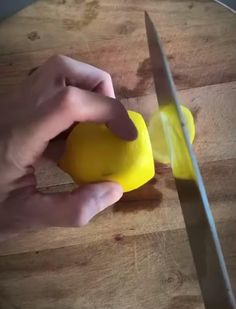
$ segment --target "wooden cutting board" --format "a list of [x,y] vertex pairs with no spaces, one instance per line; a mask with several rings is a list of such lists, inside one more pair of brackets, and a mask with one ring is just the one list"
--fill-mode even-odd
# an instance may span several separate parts
[[[194,147],[199,160],[233,286],[236,290],[236,142],[236,114],[235,110],[236,88],[236,40],[235,35],[236,23],[235,16],[229,11],[211,1],[111,0],[90,1],[80,0],[41,0],[0,24],[0,93],[8,91],[25,77],[31,69],[39,65],[54,53],[62,53],[98,66],[111,73],[117,95],[127,108],[141,112],[147,121],[156,104],[146,42],[143,11],[147,10],[157,25],[169,59],[181,101],[192,110],[195,118],[197,133]],[[0,308],[73,309],[155,309],[203,309],[203,305],[173,178],[169,167],[156,164],[156,177],[140,189],[124,196],[121,201],[99,215],[86,227],[78,229],[67,229],[57,228],[16,234],[0,244]],[[72,180],[45,157],[37,165],[38,188],[46,193],[69,190],[73,187]],[[54,153],[59,141],[54,141],[49,150]]]

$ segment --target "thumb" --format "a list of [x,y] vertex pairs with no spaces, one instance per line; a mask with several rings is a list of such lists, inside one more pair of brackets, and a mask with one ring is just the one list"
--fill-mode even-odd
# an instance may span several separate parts
[[[76,227],[85,225],[97,214],[120,199],[123,194],[121,186],[115,183],[109,182],[104,182],[82,186],[70,193],[43,194],[36,192],[26,196],[25,193],[15,195],[11,198],[8,201],[4,208],[4,211],[0,211],[2,213],[1,218],[0,227],[2,230],[13,231],[27,228],[60,227]],[[21,207],[18,207],[20,203]]]
[[75,224],[75,226],[82,226],[86,224],[97,214],[106,208],[118,201],[122,197],[123,193],[121,186],[115,183],[110,182],[100,183],[88,185],[78,189],[71,193],[75,202],[79,200],[79,205],[77,208],[77,216],[76,220],[72,219],[72,224]]

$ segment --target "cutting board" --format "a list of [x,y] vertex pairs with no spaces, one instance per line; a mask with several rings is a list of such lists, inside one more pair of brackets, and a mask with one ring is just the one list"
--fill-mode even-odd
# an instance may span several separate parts
[[[195,118],[197,132],[194,146],[201,168],[234,290],[236,286],[236,211],[235,207],[236,201],[236,116],[235,109],[236,87],[236,42],[235,37],[236,19],[229,11],[211,1],[148,1],[135,0],[125,1],[99,0],[88,1],[62,0],[41,0],[0,24],[0,93],[6,92],[26,77],[29,71],[43,62],[53,53],[62,53],[100,67],[111,73],[116,93],[126,107],[142,113],[147,121],[156,105],[145,34],[143,11],[147,10],[158,27],[174,76],[181,102],[190,108]],[[138,190],[125,195],[122,200],[94,218],[91,223],[80,229],[66,229],[58,228],[17,233],[0,244],[0,308],[12,308],[105,309],[171,309],[204,309],[172,173],[169,167],[156,163],[156,175],[150,182]],[[65,174],[45,156],[36,166],[39,190],[50,193],[71,190],[74,186],[69,176]],[[56,140],[50,146],[49,153],[54,153],[60,141]]]

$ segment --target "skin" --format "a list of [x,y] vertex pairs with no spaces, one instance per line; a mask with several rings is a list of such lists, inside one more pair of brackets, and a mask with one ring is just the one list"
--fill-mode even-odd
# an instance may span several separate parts
[[118,184],[109,182],[103,183],[98,183],[80,187],[71,192],[46,195],[39,192],[36,188],[37,184],[34,172],[34,165],[45,150],[51,140],[70,127],[75,122],[92,121],[106,124],[114,134],[126,140],[132,140],[136,138],[137,132],[125,109],[119,101],[115,99],[114,91],[110,75],[103,71],[87,64],[79,62],[68,57],[59,55],[51,57],[48,61],[35,71],[20,85],[10,94],[2,96],[0,108],[0,234],[5,235],[20,230],[30,228],[61,227],[75,227],[85,225],[98,213],[121,198],[123,193],[121,188]]

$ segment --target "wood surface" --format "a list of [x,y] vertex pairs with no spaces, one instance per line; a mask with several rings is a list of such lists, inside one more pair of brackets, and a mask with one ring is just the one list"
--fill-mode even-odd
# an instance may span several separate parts
[[[193,111],[197,132],[194,147],[198,157],[233,287],[236,292],[236,175],[236,114],[235,110],[236,88],[236,18],[231,12],[211,1],[129,0],[114,1],[110,0],[91,1],[79,0],[41,0],[0,24],[0,93],[6,92],[26,76],[31,69],[37,66],[54,53],[66,54],[101,67],[112,74],[117,95],[127,108],[141,112],[147,121],[156,105],[146,44],[143,11],[147,10],[157,25],[171,65],[181,101]],[[99,215],[88,226],[78,229],[66,229],[58,228],[17,233],[4,242],[0,242],[0,308],[35,309],[134,309],[204,309],[173,178],[169,167],[156,163],[156,177],[138,190],[125,195],[122,200]],[[53,141],[46,155],[37,165],[36,169],[39,189],[48,193],[69,190],[74,186],[70,178],[56,167],[50,159],[54,155],[60,141]]]
[[117,95],[121,97],[135,97],[153,92],[151,74],[149,68],[149,60],[144,23],[144,10],[148,11],[157,26],[172,67],[176,84],[179,89],[183,89],[231,81],[236,79],[236,66],[235,51],[236,37],[235,33],[236,25],[235,15],[212,1],[145,0],[99,0],[86,1],[82,0],[41,0],[0,24],[0,49],[1,53],[0,64],[1,73],[0,80],[0,91],[6,91],[11,89],[13,84],[17,83],[33,68],[39,65],[54,53],[63,53],[98,66],[110,72],[113,78]]

